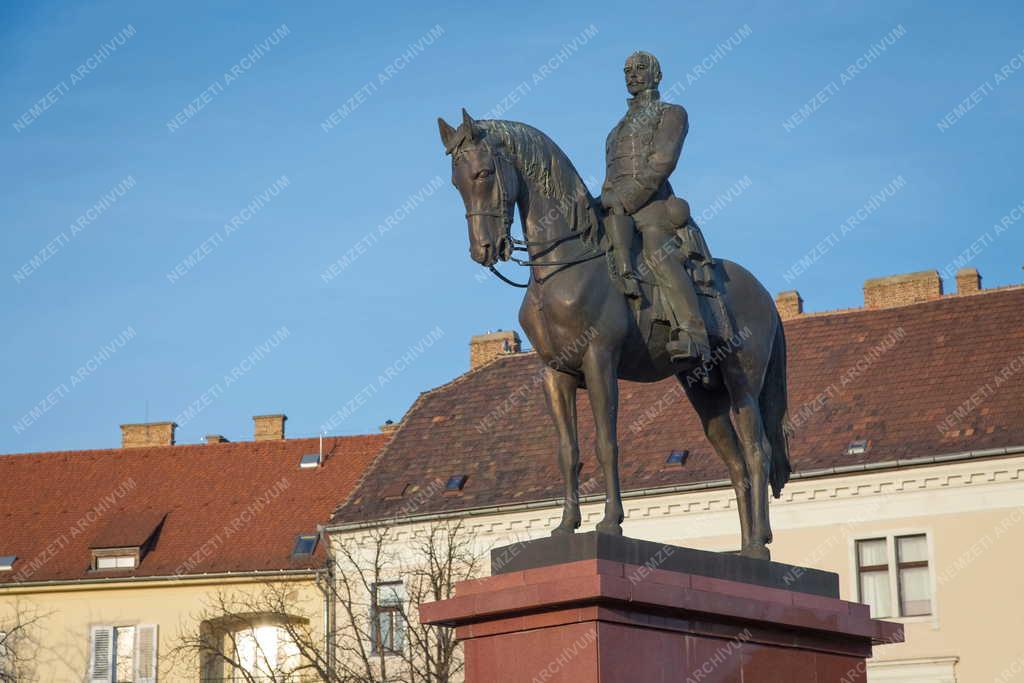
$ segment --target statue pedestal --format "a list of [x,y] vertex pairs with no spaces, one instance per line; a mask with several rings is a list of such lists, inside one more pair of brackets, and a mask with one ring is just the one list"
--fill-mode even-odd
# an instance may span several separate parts
[[867,606],[838,600],[838,577],[832,573],[740,557],[592,533],[538,540],[492,550],[492,577],[458,583],[454,599],[420,605],[421,622],[454,627],[465,648],[466,683],[709,683],[713,682],[746,683],[857,683],[866,681],[865,664],[874,644],[903,642],[902,625],[870,619]]

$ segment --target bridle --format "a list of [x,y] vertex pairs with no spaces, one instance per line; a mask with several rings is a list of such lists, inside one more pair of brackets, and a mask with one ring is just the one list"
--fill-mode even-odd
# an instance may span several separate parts
[[[506,235],[511,241],[511,225],[514,219],[513,203],[508,197],[502,178],[502,173],[498,167],[499,163],[511,166],[511,162],[494,150],[482,139],[479,144],[484,147],[495,161],[495,177],[498,191],[500,208],[467,211],[464,217],[468,219],[474,216],[485,216],[499,218],[503,220]],[[456,153],[455,159],[465,154],[467,151],[460,151]]]
[[[495,179],[498,191],[499,208],[490,208],[465,212],[467,220],[474,216],[485,216],[503,219],[505,238],[512,247],[512,251],[528,252],[530,247],[545,247],[545,253],[562,243],[582,237],[582,233],[578,231],[547,240],[535,241],[514,238],[511,233],[511,226],[514,221],[514,201],[508,197],[500,164],[515,171],[515,167],[512,161],[492,148],[482,139],[477,143],[484,147],[495,161]],[[605,255],[605,251],[591,247],[591,251],[577,258],[563,261],[538,261],[531,259],[521,259],[511,255],[508,260],[520,266],[528,267],[561,266],[558,270],[542,278],[534,277],[535,281],[541,284],[558,272],[574,265],[586,262]],[[489,269],[494,275],[507,284],[519,288],[527,288],[530,283],[519,283],[511,280],[491,265]],[[456,159],[466,152],[461,151],[456,153]]]

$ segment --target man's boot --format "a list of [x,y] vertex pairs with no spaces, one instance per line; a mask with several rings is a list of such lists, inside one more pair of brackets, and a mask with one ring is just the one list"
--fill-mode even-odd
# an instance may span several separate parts
[[659,273],[676,322],[666,349],[673,361],[687,368],[697,367],[711,356],[710,343],[706,327],[700,311],[700,306],[695,288],[682,263],[677,260],[667,260],[660,264]]
[[635,298],[640,297],[641,293],[632,261],[632,246],[636,228],[633,220],[629,215],[615,214],[607,214],[604,224],[612,244],[614,261],[621,278],[623,289],[627,297]]

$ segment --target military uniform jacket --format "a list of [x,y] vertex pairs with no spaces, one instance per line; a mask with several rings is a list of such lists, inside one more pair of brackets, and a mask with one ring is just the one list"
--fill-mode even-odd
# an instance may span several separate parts
[[609,134],[606,143],[606,178],[602,192],[612,190],[628,214],[633,214],[653,199],[663,199],[673,194],[668,179],[677,164],[688,128],[688,115],[682,106],[661,101],[657,90],[643,92],[628,101],[629,108],[626,114]]

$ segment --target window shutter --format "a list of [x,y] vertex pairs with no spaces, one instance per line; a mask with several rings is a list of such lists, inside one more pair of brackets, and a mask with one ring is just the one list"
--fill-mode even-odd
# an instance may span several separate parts
[[140,625],[136,627],[134,660],[135,678],[136,683],[157,683],[157,625]]
[[111,683],[113,676],[113,629],[109,626],[94,626],[91,630],[91,655],[89,679],[90,683]]

